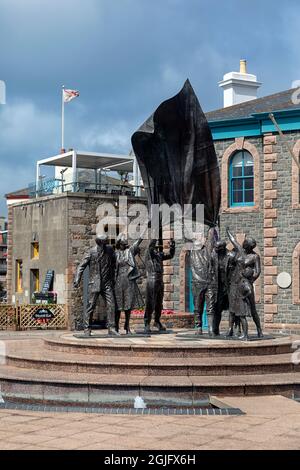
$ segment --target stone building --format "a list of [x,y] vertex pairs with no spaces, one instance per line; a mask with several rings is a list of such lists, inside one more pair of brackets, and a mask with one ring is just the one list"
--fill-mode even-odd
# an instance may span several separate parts
[[[9,302],[31,303],[32,294],[40,290],[48,270],[54,270],[54,282],[53,289],[57,294],[57,303],[65,304],[69,315],[69,326],[73,328],[81,323],[82,307],[85,299],[82,289],[74,290],[73,285],[74,274],[77,266],[85,254],[94,244],[94,240],[99,219],[99,209],[103,203],[118,204],[118,197],[111,195],[100,196],[102,195],[69,192],[64,194],[57,194],[31,199],[25,202],[10,206],[8,216],[9,227],[8,244],[8,270],[7,274]],[[115,243],[115,237],[122,228],[117,224],[116,233],[106,227],[111,244]],[[137,197],[127,199],[129,208],[132,202],[137,202]],[[142,197],[138,200],[144,205],[145,201]],[[100,305],[99,316],[102,311]]]
[[[288,147],[292,148],[295,158],[299,161],[300,141],[300,108],[296,98],[298,90],[292,89],[266,97],[227,107],[207,114],[220,163],[222,187],[221,231],[224,235],[225,226],[229,226],[242,240],[245,234],[254,237],[257,241],[259,251],[262,258],[262,274],[256,289],[256,293],[260,312],[267,327],[277,329],[296,329],[300,322],[300,286],[299,282],[300,230],[299,169],[290,154]],[[270,112],[274,114],[275,118],[284,134],[284,139],[279,136],[269,116]],[[282,273],[287,280],[288,287],[282,289],[277,282],[277,276]],[[290,274],[291,284],[288,280]]]
[[[134,160],[132,156],[100,154],[88,152],[76,152],[72,150],[52,158],[37,162],[37,182],[26,191],[18,191],[7,195],[8,207],[8,258],[7,269],[8,303],[32,304],[33,293],[41,290],[48,271],[54,271],[53,291],[57,294],[57,302],[66,306],[70,328],[80,327],[83,305],[86,301],[87,285],[84,281],[84,289],[73,290],[74,273],[85,252],[92,247],[100,218],[99,209],[105,204],[111,204],[116,210],[117,217],[120,196],[126,196],[128,208],[132,202],[146,203],[141,189],[123,180],[113,178],[107,175],[105,169],[109,165],[121,173],[133,172]],[[45,180],[40,178],[40,166],[49,164],[60,171],[63,167],[64,180],[60,181],[57,177]],[[108,224],[104,228],[107,232],[112,244],[117,236],[123,225],[117,221],[116,231]],[[104,312],[101,303],[95,317],[104,322]],[[103,174],[99,175],[100,169],[104,169]],[[65,180],[67,173],[69,180]]]

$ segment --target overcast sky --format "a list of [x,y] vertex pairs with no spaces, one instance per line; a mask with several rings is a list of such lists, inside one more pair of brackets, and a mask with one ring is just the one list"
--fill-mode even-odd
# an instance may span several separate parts
[[35,179],[35,161],[60,152],[61,86],[80,90],[80,97],[66,105],[66,148],[105,152],[126,153],[130,150],[130,136],[163,100],[177,93],[188,76],[205,112],[222,106],[222,94],[217,83],[227,71],[238,70],[240,57],[248,59],[248,71],[257,75],[262,84],[260,96],[290,88],[293,80],[300,79],[300,27],[300,1],[287,0],[283,3],[276,0],[27,0],[0,0],[0,79],[5,81],[7,89],[7,104],[0,106],[0,152],[1,166],[0,189],[0,214],[6,212],[3,194],[26,186]]

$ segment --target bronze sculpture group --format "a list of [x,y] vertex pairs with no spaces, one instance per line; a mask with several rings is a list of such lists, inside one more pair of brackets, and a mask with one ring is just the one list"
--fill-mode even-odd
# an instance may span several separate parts
[[[103,297],[107,311],[107,320],[108,334],[112,336],[119,336],[119,325],[121,312],[125,312],[125,322],[124,329],[127,334],[131,334],[130,323],[131,310],[144,307],[144,302],[136,280],[140,277],[135,258],[138,253],[142,238],[137,239],[130,247],[124,233],[118,237],[115,251],[108,243],[108,237],[104,235],[95,237],[96,246],[88,252],[78,267],[74,282],[74,287],[78,288],[83,273],[88,265],[90,269],[89,291],[88,304],[83,316],[84,334],[91,337],[91,326],[93,315],[99,296]],[[175,251],[175,242],[171,240],[169,253],[165,253],[157,247],[157,239],[150,240],[146,256],[147,283],[146,288],[146,306],[144,316],[144,333],[151,334],[150,326],[153,312],[155,316],[154,327],[161,332],[167,330],[161,322],[161,317],[163,305],[164,286],[163,281],[163,261],[174,257]]]
[[[210,228],[206,242],[201,238],[194,237],[191,252],[191,264],[194,304],[197,321],[197,333],[202,335],[202,320],[205,303],[207,312],[209,336],[220,336],[220,324],[223,311],[229,310],[229,337],[233,336],[235,326],[241,339],[248,339],[248,326],[247,317],[251,316],[256,326],[258,337],[263,336],[260,321],[255,304],[254,283],[260,274],[260,257],[254,250],[257,242],[251,238],[246,238],[242,247],[227,228],[228,237],[234,248],[228,251],[226,242],[218,238],[219,215],[221,196],[221,185],[219,165],[209,125],[190,82],[187,80],[179,93],[171,99],[164,101],[136,132],[132,135],[132,145],[147,193],[149,214],[155,205],[179,206],[189,220],[194,220],[199,204],[204,206],[204,224]],[[143,305],[137,282],[139,275],[135,259],[142,239],[137,240],[130,247],[125,237],[121,235],[117,243],[115,252],[108,244],[105,236],[96,238],[96,246],[86,256],[77,270],[74,286],[78,287],[84,269],[90,265],[90,287],[88,307],[84,315],[84,328],[87,335],[91,333],[90,325],[99,294],[103,297],[107,306],[108,320],[108,330],[111,335],[119,335],[120,312],[125,311],[125,332],[130,335],[130,317],[132,309]],[[161,332],[166,329],[160,322],[164,291],[163,276],[163,261],[174,258],[175,244],[171,239],[169,253],[164,253],[157,245],[157,240],[151,240],[146,255],[145,264],[147,276],[144,321],[146,335],[151,332],[150,323],[154,312],[154,326]],[[162,233],[163,220],[160,220],[159,233]]]
[[[210,227],[206,241],[195,237],[191,251],[191,268],[193,283],[193,293],[197,335],[202,335],[204,305],[206,304],[209,336],[216,337],[220,335],[220,325],[223,311],[229,310],[229,328],[227,336],[233,337],[235,325],[240,339],[248,340],[248,326],[247,317],[252,317],[256,326],[258,338],[263,336],[260,320],[255,306],[254,283],[260,274],[260,256],[255,252],[256,242],[251,238],[245,238],[242,246],[227,228],[228,237],[234,248],[228,251],[225,240],[218,240],[216,230]],[[125,312],[125,322],[124,329],[127,334],[131,334],[130,323],[131,310],[143,307],[144,302],[136,280],[140,277],[135,258],[138,253],[142,238],[138,239],[130,246],[123,233],[118,238],[115,251],[109,244],[107,236],[96,236],[96,246],[88,252],[78,267],[73,286],[78,287],[85,268],[90,267],[89,295],[87,308],[84,314],[84,334],[90,337],[92,318],[99,296],[103,297],[106,306],[108,333],[113,336],[119,336],[119,325],[121,312]],[[163,279],[163,262],[173,258],[175,254],[175,242],[171,240],[168,252],[161,251],[157,246],[157,240],[152,239],[146,253],[145,264],[147,276],[144,321],[144,334],[150,334],[152,316],[154,312],[154,327],[161,332],[167,330],[160,321],[163,305],[164,286]]]
[[206,243],[194,242],[191,252],[191,267],[193,282],[193,292],[195,312],[197,320],[196,326],[198,335],[202,333],[204,302],[206,302],[208,325],[208,335],[216,337],[220,335],[220,324],[223,311],[229,310],[229,328],[227,336],[233,337],[235,325],[239,339],[248,339],[248,326],[247,317],[252,317],[257,329],[257,337],[263,336],[260,320],[255,306],[254,283],[261,273],[259,256],[254,250],[257,244],[253,238],[245,238],[242,247],[227,228],[228,237],[234,248],[230,251],[226,248],[226,240],[214,240],[214,229],[209,229]]

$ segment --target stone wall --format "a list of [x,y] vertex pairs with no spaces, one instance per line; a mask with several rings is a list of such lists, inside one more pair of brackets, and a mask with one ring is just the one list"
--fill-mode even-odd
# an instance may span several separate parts
[[[48,270],[55,270],[54,289],[58,294],[58,303],[64,303],[65,285],[65,273],[67,262],[67,248],[68,244],[66,223],[67,207],[65,197],[53,197],[51,198],[43,198],[12,206],[9,208],[8,253],[8,302],[17,301],[21,303],[30,303],[32,291],[31,270],[35,269],[39,270],[40,286],[41,288]],[[22,292],[17,292],[16,279],[17,281],[16,266],[17,260],[22,260],[23,266],[23,287]],[[39,257],[35,260],[32,255],[32,242],[39,242]]]
[[[292,159],[287,149],[286,143],[278,136],[272,145],[272,154],[274,157],[273,165],[274,179],[274,186],[276,193],[274,193],[273,206],[276,216],[273,222],[273,227],[277,229],[274,235],[274,245],[277,250],[274,254],[273,263],[277,268],[278,273],[285,271],[291,274],[292,278],[292,283],[299,286],[299,279],[300,273],[293,265],[293,254],[300,240],[300,221],[299,198],[299,185],[292,194],[293,163]],[[277,288],[273,296],[273,305],[278,307],[272,311],[268,312],[267,321],[280,324],[286,324],[300,323],[300,305],[295,303],[293,299],[293,285],[287,289],[283,289]],[[286,141],[292,148],[300,140],[300,132],[290,132],[285,134]],[[293,203],[297,197],[298,205]],[[273,283],[277,279],[273,276]],[[299,150],[297,156],[299,159]]]
[[[97,214],[97,210],[100,205],[104,203],[108,203],[116,204],[118,199],[106,195],[105,197],[96,195],[90,196],[86,196],[74,193],[69,195],[68,200],[68,214],[67,218],[68,224],[68,241],[69,239],[68,252],[67,281],[67,293],[66,298],[69,310],[70,326],[72,329],[81,327],[82,323],[83,305],[83,290],[82,283],[79,289],[73,289],[73,281],[76,270],[79,264],[87,251],[95,245],[94,240],[97,230],[97,225],[99,221]],[[144,266],[141,259],[144,258],[144,252],[147,245],[144,241],[141,246],[141,256],[137,258],[137,263],[139,267],[141,278],[139,282],[142,294],[144,290],[144,275],[143,277]],[[106,315],[103,302],[100,298],[99,306],[94,317],[104,321]],[[145,204],[145,200],[141,198],[139,200],[128,198],[128,205],[138,202]],[[122,228],[122,222],[120,219],[120,231]]]

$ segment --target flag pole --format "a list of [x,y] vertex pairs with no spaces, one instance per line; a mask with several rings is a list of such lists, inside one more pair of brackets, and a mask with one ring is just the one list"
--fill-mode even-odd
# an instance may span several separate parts
[[63,84],[62,89],[62,142],[61,149],[64,150],[64,142],[65,124],[65,117],[64,100],[64,90],[65,86]]

